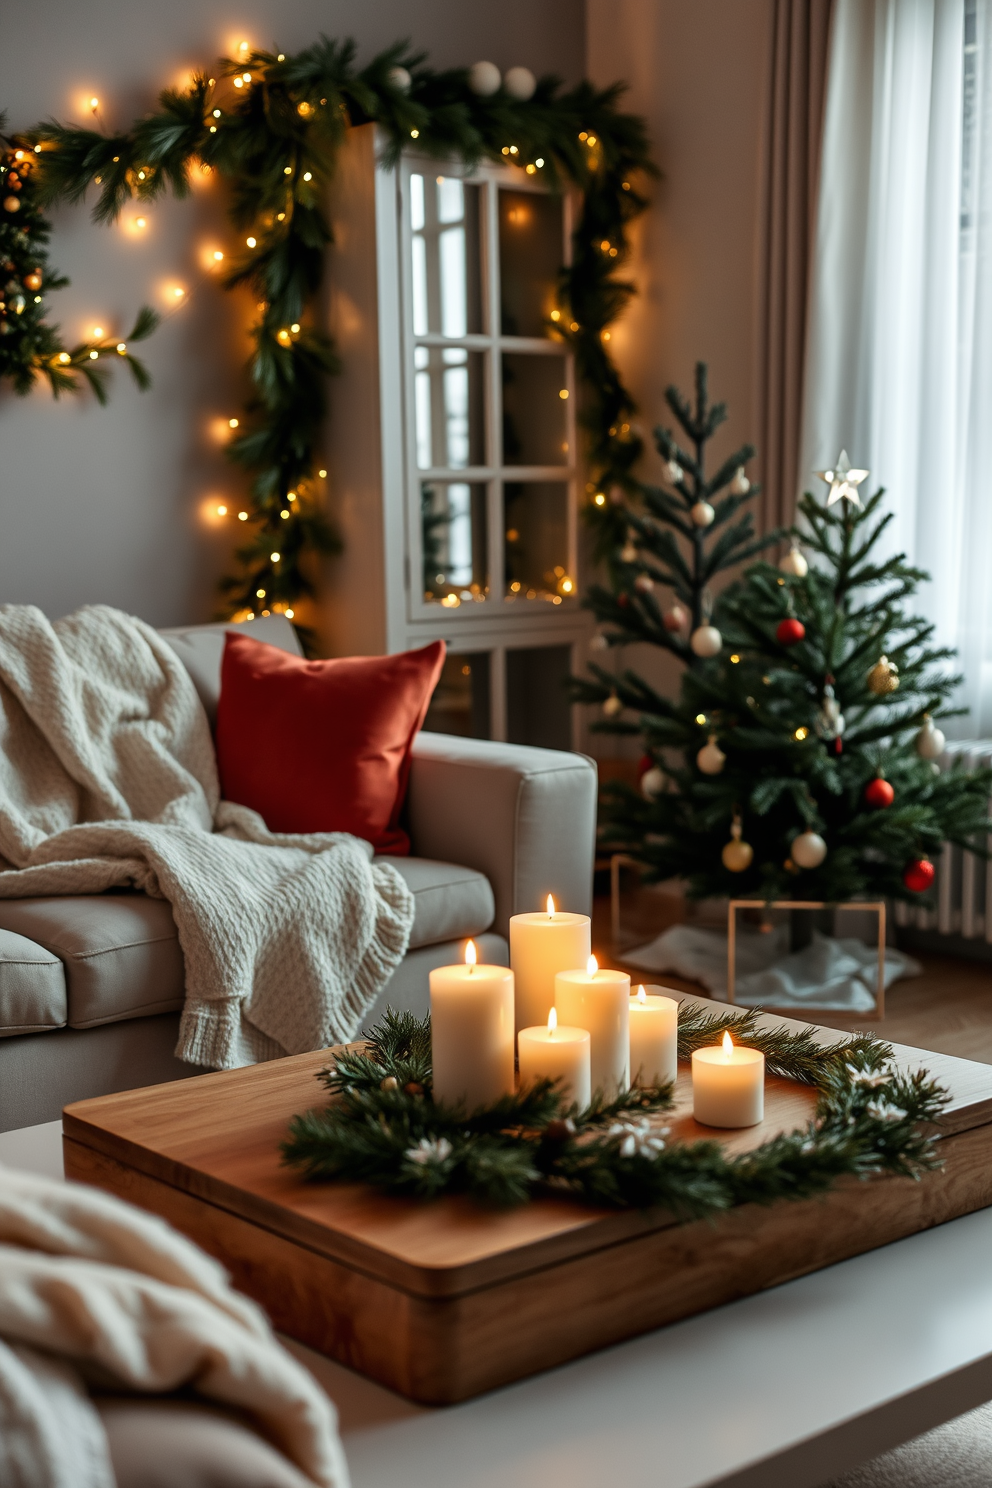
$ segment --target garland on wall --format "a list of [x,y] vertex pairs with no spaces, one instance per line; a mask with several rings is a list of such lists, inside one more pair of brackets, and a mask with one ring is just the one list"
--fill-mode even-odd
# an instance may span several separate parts
[[151,386],[146,368],[130,349],[130,343],[143,340],[154,330],[159,318],[149,307],[142,308],[128,337],[123,341],[100,335],[67,348],[57,326],[47,323],[46,295],[70,282],[49,265],[47,248],[52,228],[42,213],[39,197],[38,150],[27,141],[5,135],[6,116],[0,113],[0,382],[7,380],[17,394],[24,397],[39,379],[46,379],[54,396],[88,385],[101,403],[107,403],[107,362],[111,359],[124,360],[142,391]]
[[710,1014],[683,1004],[679,1010],[678,1055],[684,1061],[732,1028],[735,1042],[763,1051],[769,1071],[817,1089],[816,1113],[804,1127],[778,1135],[747,1153],[727,1153],[719,1141],[667,1142],[668,1128],[657,1123],[672,1106],[672,1087],[634,1087],[609,1104],[596,1095],[587,1111],[576,1110],[553,1082],[542,1081],[475,1113],[433,1102],[430,1020],[390,1011],[366,1037],[365,1049],[345,1051],[318,1077],[333,1097],[330,1106],[292,1118],[283,1160],[312,1180],[361,1181],[387,1192],[427,1198],[460,1191],[488,1204],[517,1205],[548,1188],[596,1205],[624,1208],[662,1206],[680,1220],[702,1218],[741,1204],[803,1199],[828,1191],[842,1176],[919,1175],[940,1165],[934,1138],[920,1128],[937,1120],[948,1094],[923,1071],[906,1074],[893,1068],[891,1047],[861,1033],[823,1049],[810,1029],[797,1033],[759,1026],[757,1009],[743,1014]]
[[614,275],[627,256],[629,223],[647,205],[637,181],[655,173],[642,120],[619,109],[621,84],[599,91],[586,81],[566,92],[552,76],[536,81],[525,68],[513,68],[504,81],[491,63],[437,73],[399,42],[359,70],[354,42],[323,39],[293,56],[241,47],[238,57],[221,61],[217,78],[198,75],[187,89],[162,92],[157,110],[116,135],[48,122],[33,131],[43,203],[81,200],[92,184],[100,189],[93,215],[98,222],[114,221],[128,200],[188,195],[194,165],[216,170],[230,185],[230,219],[240,244],[225,275],[226,287],[249,287],[258,306],[248,367],[253,397],[228,454],[251,478],[246,540],[236,553],[241,571],[222,581],[229,614],[288,609],[315,589],[309,555],[334,552],[339,544],[322,508],[314,454],[326,410],[326,377],[339,368],[331,341],[319,326],[318,301],[330,229],[324,204],[336,156],[349,126],[374,121],[388,133],[388,165],[412,142],[431,157],[512,164],[559,187],[576,186],[582,198],[570,264],[562,269],[549,329],[573,350],[584,399],[581,417],[589,436],[591,512],[607,506],[604,488],[630,486],[641,443],[630,426],[634,406],[608,351],[609,329],[634,290]]

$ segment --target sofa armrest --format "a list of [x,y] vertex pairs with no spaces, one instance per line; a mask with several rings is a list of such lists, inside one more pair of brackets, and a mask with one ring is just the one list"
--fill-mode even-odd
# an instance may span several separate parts
[[421,732],[414,744],[408,796],[409,824],[413,851],[420,856],[456,863],[485,873],[493,889],[496,909],[493,929],[505,936],[511,914],[540,909],[551,892],[562,910],[591,913],[597,788],[596,764],[584,755]]

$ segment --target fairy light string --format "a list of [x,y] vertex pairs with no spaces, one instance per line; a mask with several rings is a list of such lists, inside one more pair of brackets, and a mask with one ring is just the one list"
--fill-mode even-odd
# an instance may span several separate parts
[[194,167],[209,167],[228,183],[232,243],[215,265],[225,287],[250,290],[256,305],[247,370],[253,396],[227,446],[228,457],[250,477],[250,493],[240,504],[223,503],[246,537],[236,550],[239,571],[221,581],[227,615],[290,610],[315,593],[316,557],[339,551],[340,543],[323,510],[324,474],[315,471],[316,451],[326,411],[326,378],[340,368],[331,340],[319,325],[318,303],[331,233],[324,205],[337,154],[350,126],[376,121],[387,137],[384,165],[394,164],[411,139],[430,157],[510,164],[558,189],[576,188],[579,202],[570,263],[561,269],[548,333],[569,346],[575,356],[590,466],[586,507],[601,549],[609,547],[622,495],[608,502],[603,492],[637,492],[632,470],[643,446],[632,422],[634,404],[609,353],[609,330],[635,290],[615,274],[627,257],[629,224],[647,203],[637,184],[656,174],[642,120],[620,109],[621,84],[600,91],[586,81],[565,92],[554,77],[539,80],[530,99],[513,98],[504,87],[484,96],[472,90],[469,70],[434,71],[400,42],[358,69],[355,42],[324,39],[293,55],[260,50],[244,41],[217,66],[217,78],[198,73],[187,86],[165,89],[154,110],[123,131],[111,132],[49,122],[33,130],[42,203],[79,200],[94,187],[96,222],[112,223],[131,200],[143,206],[166,194],[188,197]]

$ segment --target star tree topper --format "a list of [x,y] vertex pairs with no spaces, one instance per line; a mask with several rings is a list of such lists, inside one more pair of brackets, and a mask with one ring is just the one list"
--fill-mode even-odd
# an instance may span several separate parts
[[828,506],[846,498],[861,508],[861,503],[857,488],[868,476],[869,470],[850,468],[847,452],[842,450],[833,469],[813,472],[831,487],[827,502]]

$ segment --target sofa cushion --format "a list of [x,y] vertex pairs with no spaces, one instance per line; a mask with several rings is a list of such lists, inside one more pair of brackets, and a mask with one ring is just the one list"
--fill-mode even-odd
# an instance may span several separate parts
[[8,930],[0,930],[0,1037],[48,1030],[64,1027],[67,1020],[67,999],[64,969],[59,957],[27,937]]
[[133,891],[87,896],[64,896],[0,901],[0,929],[28,938],[62,961],[70,1027],[82,1028],[181,1008],[184,995],[184,963],[169,903]]
[[246,632],[278,649],[297,656],[302,654],[297,635],[290,621],[280,614],[232,624],[222,623],[181,628],[164,629],[160,633],[182,662],[191,676],[212,728],[215,723],[220,689],[221,667],[226,635],[229,630],[235,633]]
[[401,856],[381,855],[375,861],[391,864],[396,868],[414,895],[415,917],[409,943],[409,949],[480,934],[492,924],[495,910],[493,891],[485,876],[471,869],[438,861]]

